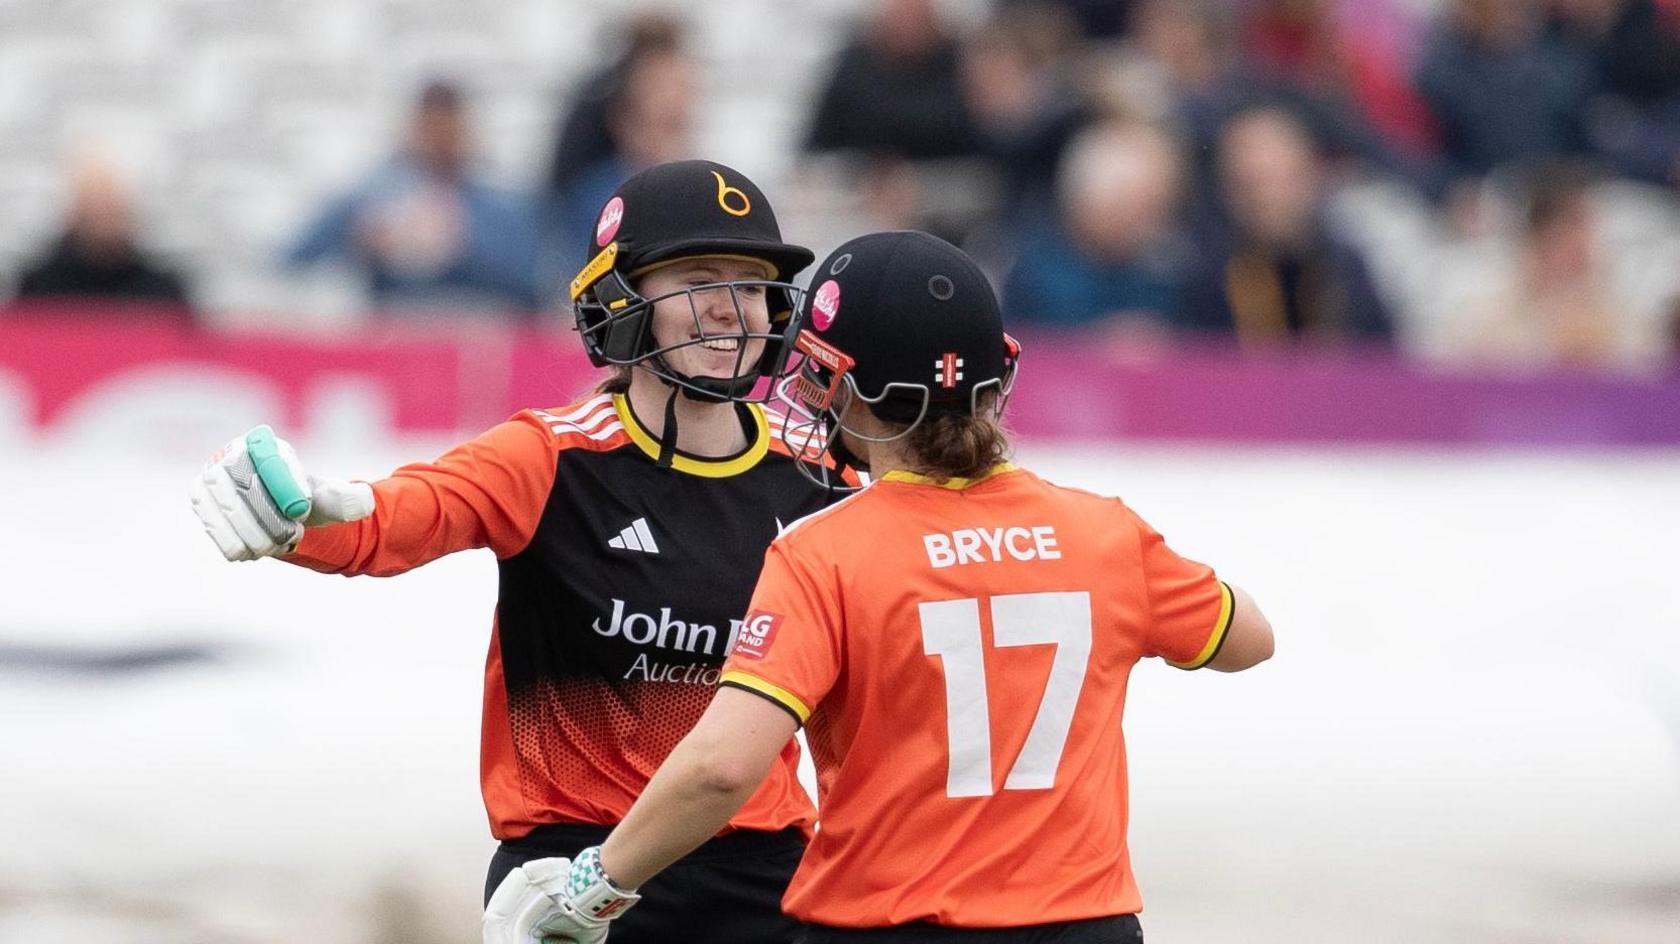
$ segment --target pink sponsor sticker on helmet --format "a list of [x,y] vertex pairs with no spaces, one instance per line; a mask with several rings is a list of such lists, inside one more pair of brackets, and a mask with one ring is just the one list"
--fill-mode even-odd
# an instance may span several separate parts
[[596,239],[598,247],[604,247],[612,240],[618,231],[623,219],[624,211],[624,203],[622,198],[615,196],[604,207],[596,228]]
[[838,313],[840,305],[840,287],[837,281],[830,279],[820,286],[813,297],[812,310],[812,323],[819,332],[830,327]]

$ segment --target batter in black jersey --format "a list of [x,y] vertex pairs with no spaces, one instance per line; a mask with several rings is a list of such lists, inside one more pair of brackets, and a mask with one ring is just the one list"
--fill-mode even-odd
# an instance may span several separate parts
[[[342,574],[397,574],[456,550],[488,546],[499,559],[499,600],[487,664],[483,722],[482,785],[493,834],[503,841],[488,875],[487,900],[522,861],[573,854],[601,840],[708,704],[769,544],[783,525],[825,506],[833,494],[813,484],[781,441],[782,419],[754,402],[784,370],[796,327],[794,275],[813,261],[809,250],[783,243],[768,201],[752,182],[723,164],[689,160],[649,168],[625,182],[605,205],[590,236],[589,262],[570,286],[579,332],[595,365],[615,369],[595,394],[562,407],[525,411],[431,463],[406,467],[370,486],[346,485],[367,508],[277,542],[287,561]],[[790,742],[774,771],[724,833],[641,892],[645,902],[613,927],[613,942],[783,942],[797,932],[778,905],[814,822],[815,810],[796,778],[797,746]],[[263,556],[276,550],[244,541],[233,551],[218,537],[229,557]]]

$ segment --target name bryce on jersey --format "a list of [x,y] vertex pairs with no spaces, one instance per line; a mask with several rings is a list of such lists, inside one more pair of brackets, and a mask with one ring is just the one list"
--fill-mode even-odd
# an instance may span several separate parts
[[1002,562],[1006,557],[1019,561],[1060,559],[1061,555],[1053,526],[1011,527],[958,529],[951,532],[924,535],[923,540],[930,564],[935,569],[969,564]]

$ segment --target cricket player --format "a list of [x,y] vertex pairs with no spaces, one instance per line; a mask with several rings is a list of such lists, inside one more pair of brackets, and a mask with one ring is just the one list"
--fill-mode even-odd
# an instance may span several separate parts
[[[593,362],[613,372],[594,393],[560,407],[526,410],[430,463],[406,466],[380,482],[358,483],[306,477],[291,449],[264,428],[230,444],[193,482],[193,506],[229,561],[271,556],[325,573],[393,575],[456,551],[488,547],[498,558],[499,586],[485,670],[481,787],[493,835],[502,841],[487,874],[486,899],[526,860],[574,856],[604,840],[710,701],[725,658],[734,646],[767,546],[783,526],[829,504],[837,493],[814,486],[787,445],[783,418],[748,400],[785,370],[793,341],[799,291],[789,281],[814,259],[810,250],[783,242],[771,204],[757,186],[733,168],[707,161],[681,161],[646,169],[620,185],[586,235],[589,260],[570,287],[578,331]],[[811,832],[815,812],[795,773],[799,749],[785,737],[746,797],[660,879],[649,883],[650,903],[623,918],[614,940],[651,943],[786,944],[797,927],[778,905]]]

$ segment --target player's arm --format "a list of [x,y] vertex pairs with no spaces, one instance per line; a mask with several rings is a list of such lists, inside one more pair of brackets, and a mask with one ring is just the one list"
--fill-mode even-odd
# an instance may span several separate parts
[[534,534],[555,478],[556,435],[531,413],[524,413],[451,450],[434,462],[408,465],[372,485],[376,503],[372,515],[351,525],[310,530],[287,560],[319,571],[345,574],[387,576],[401,573],[456,551],[487,546],[504,559],[525,548]]
[[1129,509],[1123,510],[1138,538],[1138,563],[1151,620],[1143,645],[1147,653],[1161,656],[1173,666],[1186,670],[1206,667],[1225,672],[1243,671],[1271,657],[1273,650],[1272,628],[1248,593],[1219,579],[1211,567],[1175,553],[1161,535]]
[[602,847],[602,863],[608,874],[634,888],[715,834],[746,801],[763,780],[775,759],[832,685],[839,672],[839,610],[834,588],[812,577],[813,564],[789,547],[785,537],[771,545],[737,643],[723,671],[723,682],[702,718],[662,765],[632,809]]
[[[241,493],[232,496],[226,487],[194,485],[194,507],[220,549],[231,561],[283,555],[286,561],[327,573],[386,575],[400,573],[455,551],[488,546],[504,557],[522,550],[534,533],[555,474],[553,434],[536,418],[523,415],[453,449],[433,463],[410,465],[375,483],[337,483],[358,498],[342,514],[322,515],[329,506],[318,499],[336,494],[323,480],[304,476],[300,467],[293,468],[293,478],[302,485],[279,496],[278,504],[304,508],[292,495],[301,494],[311,509],[302,518],[282,509],[288,521],[269,522],[262,516],[275,484],[266,476]],[[228,459],[219,453],[199,477],[207,483],[220,479]]]
[[720,687],[705,714],[661,766],[638,801],[602,846],[602,868],[624,887],[637,887],[718,833],[753,794],[798,728],[795,718],[773,702],[738,688]]
[[189,484],[191,504],[210,538],[229,561],[251,560],[291,552],[302,538],[307,527],[354,521],[367,517],[373,511],[374,495],[368,484],[308,476],[291,445],[277,436],[264,424],[235,439],[216,452]]
[[1230,623],[1215,655],[1206,663],[1206,667],[1220,672],[1235,672],[1245,670],[1271,658],[1275,649],[1272,627],[1251,596],[1239,587],[1227,583],[1232,601]]

